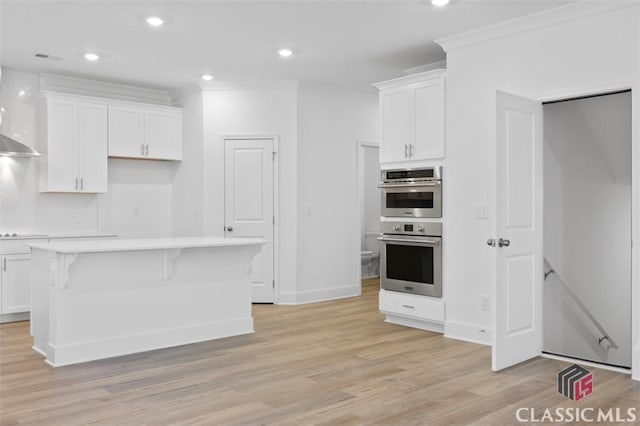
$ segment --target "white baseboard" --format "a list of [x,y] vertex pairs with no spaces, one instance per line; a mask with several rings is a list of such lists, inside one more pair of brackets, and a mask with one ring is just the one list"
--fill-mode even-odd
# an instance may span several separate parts
[[28,312],[21,312],[23,313],[18,313],[0,314],[0,323],[16,322],[21,321],[26,321],[30,319],[30,313]]
[[405,326],[439,333],[443,333],[444,329],[444,325],[441,323],[424,320],[420,320],[402,316],[395,315],[387,313],[385,322],[393,324]]
[[[141,334],[118,336],[97,340],[93,340],[61,345],[46,344],[47,363],[55,367],[126,355],[136,353],[211,340],[238,335],[253,333],[253,318],[249,317],[185,327],[180,327],[154,331]],[[34,348],[40,354],[41,350]]]
[[444,332],[445,337],[485,345],[491,346],[491,329],[471,324],[448,321],[445,321]]
[[587,361],[564,356],[550,354],[544,353],[539,354],[541,357],[565,362],[573,364],[585,365],[585,366],[603,369],[625,374],[631,374],[630,369],[623,368],[619,367],[611,366],[594,362]]
[[358,296],[361,294],[361,285],[359,282],[357,285],[331,288],[291,293],[281,293],[279,299],[278,304],[287,305],[292,305],[313,303],[339,299]]

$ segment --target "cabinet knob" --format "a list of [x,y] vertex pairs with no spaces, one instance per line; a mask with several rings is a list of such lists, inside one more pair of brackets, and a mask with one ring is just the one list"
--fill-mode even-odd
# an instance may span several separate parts
[[226,229],[228,232],[232,232],[233,231],[233,227],[231,226],[227,226]]

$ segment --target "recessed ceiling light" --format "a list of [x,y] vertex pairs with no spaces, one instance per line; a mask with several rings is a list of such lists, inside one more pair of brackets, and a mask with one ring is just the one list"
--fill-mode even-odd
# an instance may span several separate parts
[[149,16],[151,17],[147,17],[146,20],[147,24],[153,27],[158,27],[162,26],[165,22],[164,19],[161,18],[157,16]]
[[277,51],[278,55],[282,57],[287,58],[293,55],[293,51],[285,48],[286,49],[280,49]]
[[431,0],[432,5],[437,6],[443,6],[447,5],[450,1],[451,0]]
[[201,76],[201,79],[205,81],[211,81],[213,78],[213,76],[209,74],[205,74]]
[[89,61],[96,61],[100,58],[98,54],[94,53],[86,53],[84,56],[85,59]]

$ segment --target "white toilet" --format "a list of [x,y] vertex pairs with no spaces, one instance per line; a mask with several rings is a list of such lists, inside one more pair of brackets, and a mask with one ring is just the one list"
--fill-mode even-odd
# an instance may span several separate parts
[[362,246],[361,257],[361,273],[362,279],[365,279],[379,277],[379,267],[380,263],[379,254],[379,242],[377,239],[379,236],[379,232],[366,232]]

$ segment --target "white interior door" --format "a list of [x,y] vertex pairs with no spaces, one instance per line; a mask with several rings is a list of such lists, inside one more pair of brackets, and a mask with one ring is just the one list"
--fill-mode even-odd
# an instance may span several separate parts
[[225,238],[264,237],[268,242],[254,259],[252,277],[254,303],[274,303],[274,168],[273,163],[274,142],[270,139],[241,140],[227,139],[225,143]]
[[497,192],[496,197],[497,271],[494,318],[494,339],[492,349],[492,370],[500,370],[539,355],[542,349],[542,286],[543,282],[542,225],[542,171],[543,127],[542,103],[497,91]]

